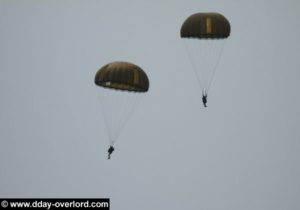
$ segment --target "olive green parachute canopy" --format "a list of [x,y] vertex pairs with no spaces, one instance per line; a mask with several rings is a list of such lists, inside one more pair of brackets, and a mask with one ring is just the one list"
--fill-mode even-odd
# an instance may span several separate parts
[[218,13],[196,13],[187,18],[182,25],[181,30],[181,37],[184,38],[200,38],[198,39],[207,38],[211,38],[215,39],[226,38],[230,35],[230,24],[228,20],[222,15]]
[[95,76],[95,84],[99,86],[116,89],[137,92],[144,92],[148,91],[149,85],[149,81],[147,76],[145,72],[139,67],[131,63],[127,62],[113,62],[106,65],[99,69]]

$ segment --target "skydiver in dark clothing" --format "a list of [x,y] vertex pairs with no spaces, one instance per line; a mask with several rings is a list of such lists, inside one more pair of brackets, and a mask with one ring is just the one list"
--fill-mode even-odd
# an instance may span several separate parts
[[208,94],[204,93],[202,99],[202,101],[204,105],[204,107],[207,107],[206,102],[207,104],[207,95]]
[[114,150],[114,147],[112,146],[110,146],[108,150],[108,159],[110,159],[110,156]]

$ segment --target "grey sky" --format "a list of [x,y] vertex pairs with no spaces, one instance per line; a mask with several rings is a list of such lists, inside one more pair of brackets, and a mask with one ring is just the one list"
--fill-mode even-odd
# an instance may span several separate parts
[[[32,1],[0,0],[0,197],[110,197],[112,209],[158,209],[195,209],[292,210],[300,208],[300,109],[300,58],[300,2],[295,0],[277,1],[234,1],[197,0],[173,1],[103,1]],[[117,60],[127,61],[137,64],[147,72],[150,80],[150,89],[123,131],[110,161],[106,160],[108,139],[97,96],[97,89],[93,82],[94,75],[99,68],[109,62]],[[231,23],[232,31],[227,42],[208,97],[208,108],[204,109],[201,103],[201,93],[179,34],[181,24],[191,13],[215,11],[224,14]]]

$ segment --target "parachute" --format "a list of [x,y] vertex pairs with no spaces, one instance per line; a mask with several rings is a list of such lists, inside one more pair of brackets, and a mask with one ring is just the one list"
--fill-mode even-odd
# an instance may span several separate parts
[[210,87],[215,74],[216,69],[218,65],[226,39],[230,36],[230,24],[228,20],[222,15],[218,13],[197,13],[188,17],[184,22],[181,27],[180,33],[187,51],[189,57],[196,75],[199,84],[202,91],[202,95],[206,95]]
[[104,66],[97,71],[94,82],[99,87],[98,91],[104,118],[108,132],[109,142],[111,146],[116,142],[119,136],[121,131],[125,125],[131,115],[134,111],[136,106],[144,94],[143,93],[147,92],[149,88],[149,81],[147,76],[145,72],[139,67],[131,63],[118,61],[110,63]]

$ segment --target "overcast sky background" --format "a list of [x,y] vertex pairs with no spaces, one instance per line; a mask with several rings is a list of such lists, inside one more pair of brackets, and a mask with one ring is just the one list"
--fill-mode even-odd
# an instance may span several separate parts
[[[32,1],[0,0],[0,197],[107,197],[111,199],[111,209],[135,210],[198,209],[265,210],[300,209],[300,70],[300,2],[296,0],[267,0],[237,1],[196,0],[114,1],[103,0],[75,1]],[[150,89],[122,132],[111,160],[107,161],[108,138],[97,96],[97,88],[93,82],[96,71],[105,64],[116,60],[127,61],[137,64],[147,73],[150,81]],[[201,100],[201,93],[179,33],[182,22],[193,12],[221,12],[231,23],[231,35],[227,42],[208,97],[208,108],[204,110]]]

